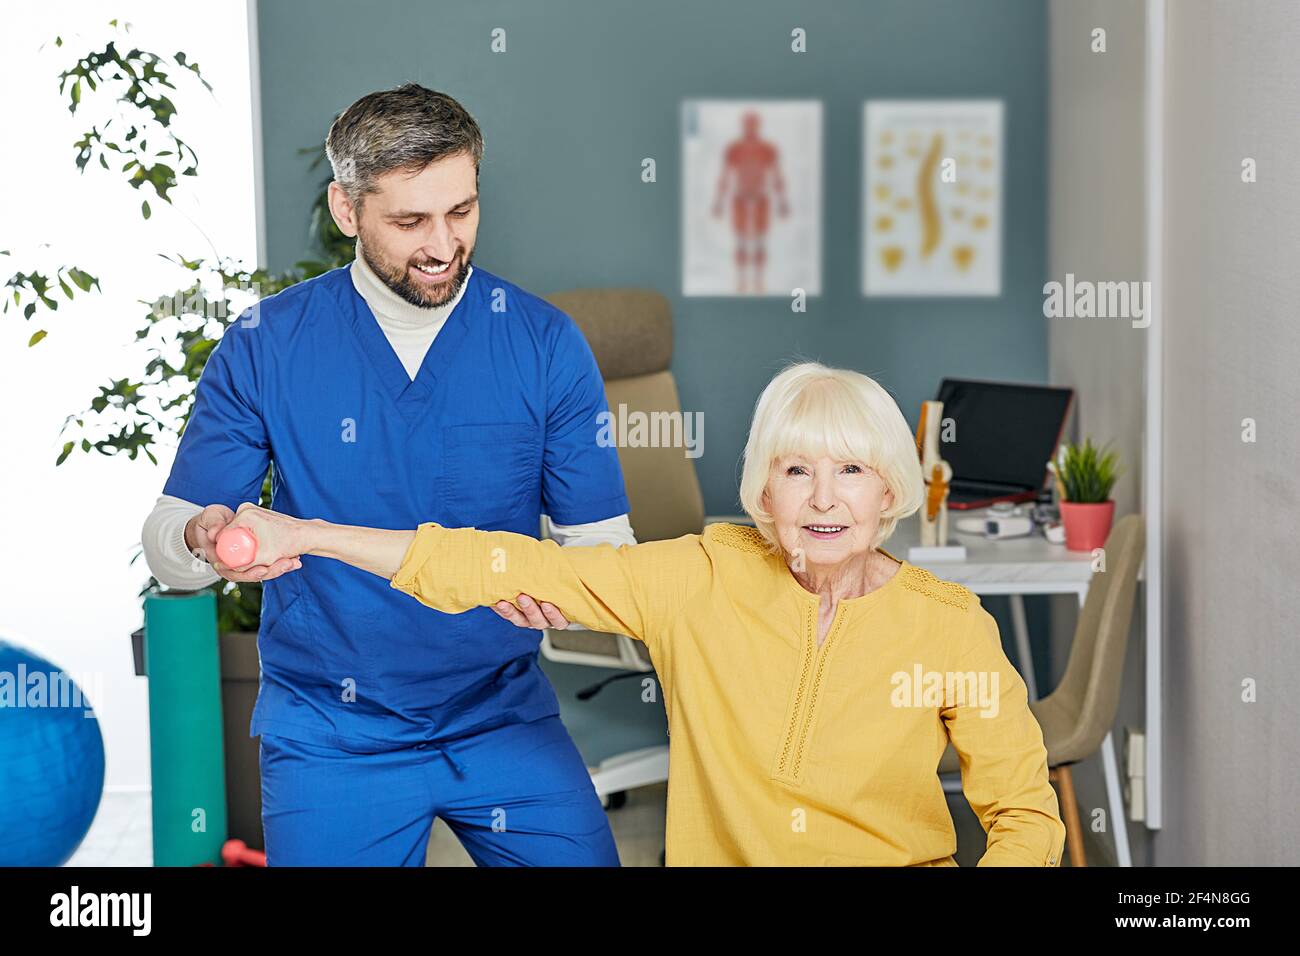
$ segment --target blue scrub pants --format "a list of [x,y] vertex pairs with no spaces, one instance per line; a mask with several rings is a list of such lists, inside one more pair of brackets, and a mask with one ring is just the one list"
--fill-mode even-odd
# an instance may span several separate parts
[[620,866],[610,827],[580,755],[557,715],[532,722],[511,724],[452,741],[425,743],[381,753],[361,753],[264,734],[259,741],[265,847],[269,866],[424,866],[431,827],[436,816],[447,823],[478,866]]

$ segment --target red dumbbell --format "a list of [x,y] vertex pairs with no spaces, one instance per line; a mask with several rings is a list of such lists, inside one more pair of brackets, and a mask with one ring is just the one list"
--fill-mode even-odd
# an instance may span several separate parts
[[257,539],[247,527],[227,527],[217,537],[215,548],[218,559],[229,568],[241,567],[251,564],[255,561],[257,549]]

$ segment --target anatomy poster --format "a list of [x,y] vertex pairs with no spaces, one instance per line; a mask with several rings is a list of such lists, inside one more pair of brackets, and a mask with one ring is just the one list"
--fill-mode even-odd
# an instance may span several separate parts
[[867,101],[864,114],[863,269],[864,295],[999,296],[1001,275],[1003,102],[989,100],[952,101]]
[[821,293],[820,253],[821,155],[822,110],[820,101],[694,100],[683,102],[683,294],[689,296],[790,296],[797,289],[814,296]]

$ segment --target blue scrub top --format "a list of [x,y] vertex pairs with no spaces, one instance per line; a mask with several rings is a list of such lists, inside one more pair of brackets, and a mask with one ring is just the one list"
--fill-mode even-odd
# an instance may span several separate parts
[[[602,380],[589,346],[574,322],[557,308],[477,266],[412,382],[344,266],[270,296],[232,322],[207,361],[164,493],[204,505],[255,502],[271,462],[274,509],[294,516],[389,529],[413,529],[422,522],[538,535],[541,513],[562,525],[607,519],[629,511],[616,449],[597,445],[598,415],[607,409]],[[538,662],[540,632],[516,627],[484,607],[455,616],[436,611],[391,588],[388,580],[331,559],[305,555],[301,569],[264,584],[259,639],[262,678],[249,736],[265,733],[372,752],[451,738],[557,714],[558,701]]]

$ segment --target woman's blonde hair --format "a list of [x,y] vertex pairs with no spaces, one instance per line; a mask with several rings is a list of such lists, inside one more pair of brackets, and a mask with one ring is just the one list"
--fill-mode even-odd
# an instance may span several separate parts
[[893,503],[882,511],[872,550],[890,538],[899,520],[917,512],[924,501],[924,484],[915,439],[896,402],[884,388],[868,376],[852,370],[831,368],[814,361],[789,365],[771,380],[757,401],[744,456],[740,490],[740,503],[775,553],[783,554],[772,515],[762,505],[774,462],[787,455],[796,454],[860,461],[877,471],[893,495]]

